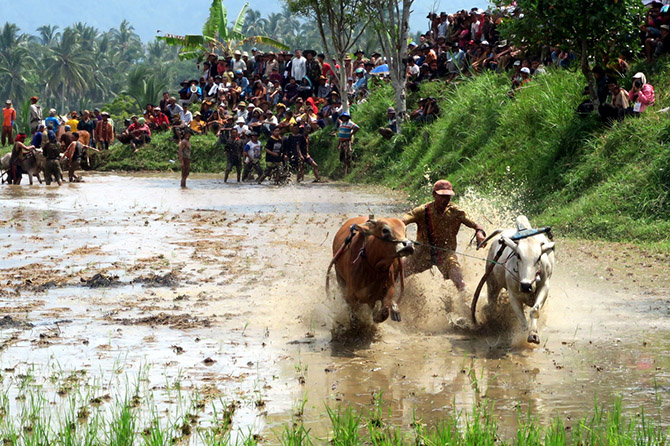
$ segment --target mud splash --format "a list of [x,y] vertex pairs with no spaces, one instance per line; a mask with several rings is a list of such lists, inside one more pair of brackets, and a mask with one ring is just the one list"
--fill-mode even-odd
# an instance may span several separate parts
[[[389,192],[332,184],[269,187],[229,185],[214,177],[195,176],[188,190],[179,190],[176,178],[161,176],[135,177],[95,174],[86,183],[55,187],[9,187],[1,189],[0,235],[6,255],[0,258],[0,305],[8,324],[0,324],[1,365],[15,373],[59,359],[62,369],[116,374],[121,361],[124,372],[132,373],[149,364],[148,388],[164,389],[166,380],[184,379],[191,389],[205,389],[235,406],[234,423],[272,438],[271,430],[290,419],[300,401],[308,399],[303,416],[315,434],[323,434],[324,405],[344,402],[368,408],[373,394],[383,393],[399,423],[408,426],[417,416],[426,422],[439,419],[444,412],[472,406],[485,398],[494,399],[502,424],[513,432],[519,409],[536,414],[543,423],[555,416],[576,417],[589,411],[595,398],[610,404],[620,394],[629,409],[645,405],[665,420],[670,419],[670,402],[655,398],[658,392],[670,390],[670,360],[668,284],[660,279],[644,289],[642,277],[631,277],[582,251],[584,246],[558,241],[557,269],[543,317],[542,344],[534,349],[524,342],[508,306],[490,308],[482,304],[482,315],[495,322],[470,332],[451,328],[446,314],[463,304],[455,290],[435,269],[410,278],[401,307],[404,322],[365,327],[365,337],[350,328],[348,311],[339,296],[326,297],[324,285],[332,237],[343,221],[354,215],[398,215],[408,207],[403,198]],[[512,221],[516,210],[490,212],[490,200],[466,194],[461,201],[489,230]],[[462,257],[467,283],[473,291],[485,265],[479,259]],[[465,234],[460,246],[467,255],[485,256],[466,245],[471,234]],[[50,322],[70,320],[54,329]],[[158,398],[169,409],[170,397]]]

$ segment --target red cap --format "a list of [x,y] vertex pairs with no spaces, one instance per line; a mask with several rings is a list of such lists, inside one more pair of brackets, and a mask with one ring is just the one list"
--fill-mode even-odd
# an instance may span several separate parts
[[447,195],[452,196],[456,193],[453,191],[452,184],[447,180],[438,180],[433,187],[433,193],[440,195]]

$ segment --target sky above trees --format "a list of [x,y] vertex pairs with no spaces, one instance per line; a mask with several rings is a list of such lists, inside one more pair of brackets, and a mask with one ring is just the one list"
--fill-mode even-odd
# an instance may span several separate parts
[[[16,23],[23,32],[35,33],[37,28],[45,24],[58,25],[61,29],[76,22],[84,22],[89,25],[101,29],[117,27],[126,18],[145,42],[152,40],[158,30],[178,34],[199,34],[208,15],[210,0],[106,0],[102,2],[87,3],[67,2],[45,7],[45,0],[21,0],[14,2],[0,1],[0,20]],[[453,12],[460,9],[476,7],[485,8],[489,2],[482,0],[415,0],[411,22],[412,32],[428,30],[426,16],[431,10]],[[283,6],[280,0],[248,0],[252,9],[260,10],[264,16],[271,12],[279,12]],[[226,0],[224,3],[233,19],[244,4],[246,0]]]

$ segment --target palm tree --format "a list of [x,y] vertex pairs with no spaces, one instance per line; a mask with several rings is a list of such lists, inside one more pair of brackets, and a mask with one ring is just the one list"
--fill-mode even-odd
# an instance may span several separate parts
[[243,31],[244,35],[266,35],[266,31],[267,19],[262,18],[260,11],[249,8],[246,12],[245,23]]
[[117,48],[122,59],[129,62],[135,62],[142,56],[143,51],[140,37],[134,32],[134,28],[125,18],[121,23],[118,29],[114,29],[110,30],[110,40]]
[[78,95],[83,95],[87,90],[90,78],[89,74],[93,65],[90,55],[81,51],[76,32],[70,28],[66,28],[63,33],[59,42],[49,49],[49,57],[46,63],[45,72],[49,95],[58,100],[63,109]]
[[30,56],[26,47],[18,46],[0,54],[0,97],[13,99],[16,104],[21,103],[28,95],[29,86],[27,78],[28,68],[34,61]]
[[209,17],[203,27],[203,34],[180,36],[168,34],[156,38],[164,41],[168,44],[182,47],[179,55],[180,59],[201,59],[208,53],[216,49],[229,53],[235,48],[247,43],[258,44],[264,44],[281,49],[289,49],[286,45],[269,37],[261,35],[251,36],[244,36],[243,31],[245,24],[245,15],[248,8],[248,2],[244,5],[232,27],[228,28],[227,10],[221,0],[212,0]]
[[130,72],[128,76],[128,89],[123,93],[132,97],[137,103],[139,108],[143,108],[148,104],[157,104],[163,91],[167,89],[167,83],[164,75],[150,73],[146,66],[140,65]]
[[4,54],[8,58],[10,50],[16,47],[25,42],[26,38],[25,34],[20,34],[20,29],[17,25],[12,23],[6,22],[1,31],[0,32],[0,53]]
[[57,33],[58,25],[43,25],[37,28],[39,35],[39,41],[42,45],[46,46],[50,46],[58,40],[60,36],[60,32]]

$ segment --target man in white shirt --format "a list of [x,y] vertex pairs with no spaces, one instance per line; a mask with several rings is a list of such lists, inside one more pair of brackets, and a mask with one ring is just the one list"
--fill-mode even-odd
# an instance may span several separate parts
[[245,120],[241,117],[236,120],[236,125],[232,128],[236,130],[241,137],[247,134],[249,130]]
[[188,105],[184,105],[182,108],[182,111],[180,116],[182,121],[186,126],[190,126],[191,123],[193,119],[193,115],[192,114],[188,109]]
[[170,97],[167,107],[166,107],[170,115],[170,117],[179,116],[181,120],[183,113],[183,109],[180,105],[176,103],[176,98],[174,97]]
[[446,37],[447,33],[447,29],[449,24],[448,16],[445,12],[441,12],[440,16],[441,22],[438,26],[438,37]]
[[30,120],[30,124],[31,132],[34,134],[37,130],[42,120],[42,111],[41,106],[37,103],[38,99],[37,95],[30,98],[31,104],[29,108]]
[[306,75],[306,59],[302,55],[301,50],[295,50],[295,56],[292,60],[291,76],[295,78],[297,83],[300,83]]
[[234,59],[232,63],[232,71],[235,72],[238,70],[242,70],[244,73],[247,69],[247,66],[245,61],[241,58],[242,54],[239,50],[235,50],[233,54],[234,54]]

